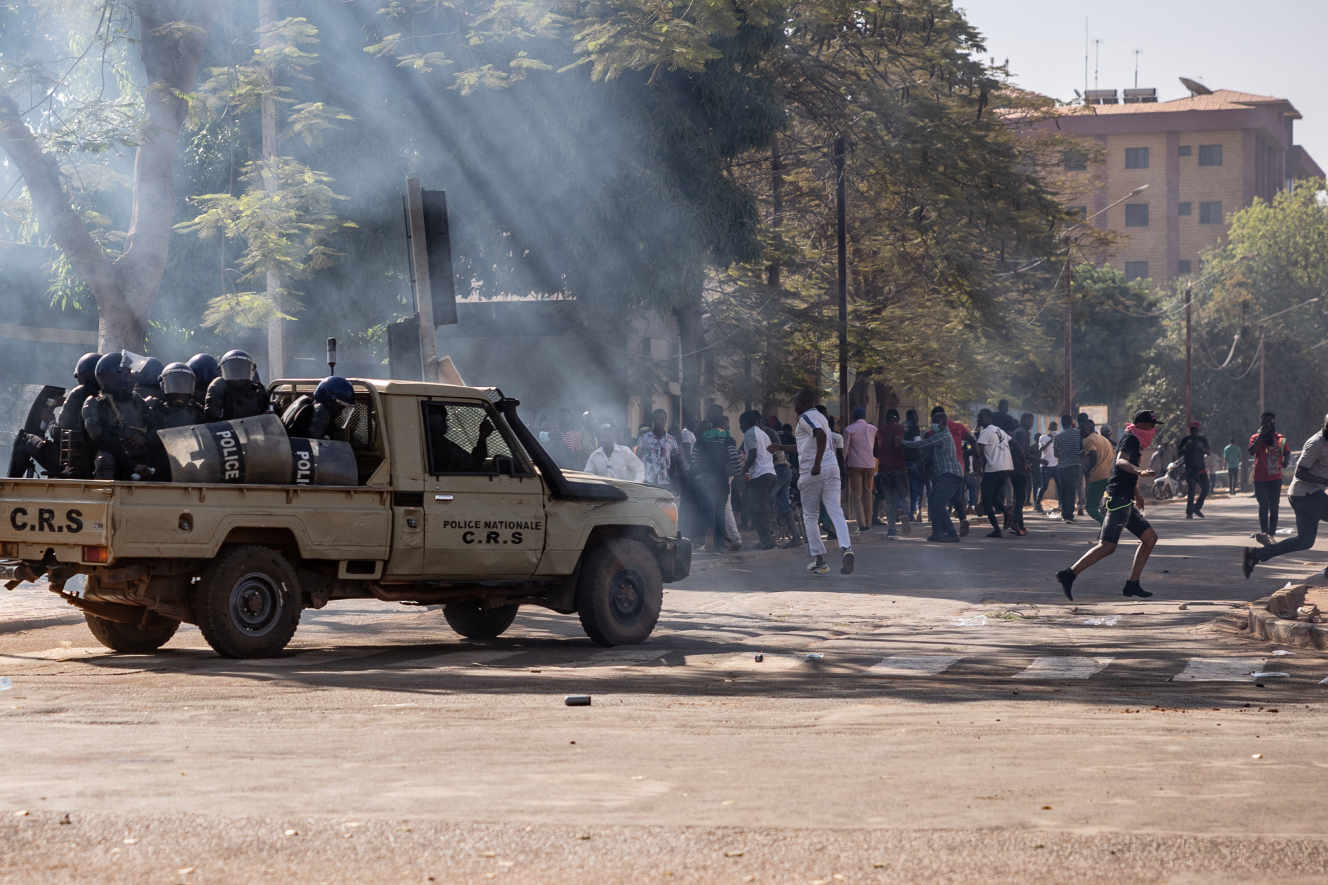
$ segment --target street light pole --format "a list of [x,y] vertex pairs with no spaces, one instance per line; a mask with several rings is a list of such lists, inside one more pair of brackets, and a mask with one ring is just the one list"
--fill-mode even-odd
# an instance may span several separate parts
[[1192,421],[1191,394],[1191,288],[1187,286],[1185,292],[1185,326],[1186,330],[1185,371],[1185,411],[1186,419],[1185,427],[1187,431]]
[[1063,388],[1064,392],[1063,415],[1073,415],[1072,356],[1073,305],[1072,296],[1072,251],[1068,250],[1064,272],[1065,307]]

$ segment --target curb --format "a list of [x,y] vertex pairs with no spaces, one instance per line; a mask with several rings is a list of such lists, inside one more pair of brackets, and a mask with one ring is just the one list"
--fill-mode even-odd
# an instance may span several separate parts
[[1268,611],[1266,607],[1271,597],[1263,597],[1248,604],[1248,620],[1245,632],[1256,638],[1268,640],[1283,645],[1322,651],[1328,651],[1328,625],[1317,624],[1280,618]]

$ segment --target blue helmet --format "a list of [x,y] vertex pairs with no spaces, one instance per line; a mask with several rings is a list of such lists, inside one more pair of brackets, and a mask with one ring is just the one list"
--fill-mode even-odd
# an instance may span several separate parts
[[228,381],[251,381],[255,370],[255,362],[247,352],[237,349],[232,349],[223,355],[220,361],[220,373],[222,378]]
[[189,395],[195,395],[196,379],[194,373],[185,363],[174,362],[165,366],[160,375],[160,384],[164,395],[168,396]]
[[97,363],[95,371],[95,378],[102,391],[114,395],[120,393],[127,394],[132,392],[134,378],[129,359],[122,350],[103,355]]
[[154,357],[148,357],[139,370],[135,379],[136,386],[147,387],[157,387],[164,367],[162,361]]
[[327,406],[335,402],[345,405],[352,405],[356,402],[353,386],[346,378],[339,376],[330,376],[319,383],[314,391],[313,398],[315,402]]
[[194,373],[200,385],[204,388],[219,375],[219,365],[214,357],[206,353],[197,353],[185,363]]
[[85,353],[77,362],[74,374],[76,381],[80,384],[86,386],[96,386],[96,371],[97,363],[103,356],[98,353]]

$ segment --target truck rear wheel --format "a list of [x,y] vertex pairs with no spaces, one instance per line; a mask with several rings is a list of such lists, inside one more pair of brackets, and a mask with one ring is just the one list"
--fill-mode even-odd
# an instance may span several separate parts
[[650,636],[661,612],[663,582],[659,565],[652,551],[639,541],[626,538],[611,538],[588,551],[579,581],[576,600],[579,617],[588,637],[601,646],[641,643]]
[[100,643],[116,652],[134,654],[146,654],[154,652],[171,639],[178,629],[180,622],[154,613],[147,613],[142,625],[123,623],[102,618],[84,611],[86,621],[92,634]]
[[255,545],[242,545],[227,550],[207,568],[193,594],[192,607],[196,623],[211,647],[221,655],[233,658],[255,658],[275,656],[283,650],[299,624],[301,592],[295,571],[282,554],[269,548]]
[[466,638],[481,640],[495,639],[510,627],[517,614],[519,606],[515,604],[487,608],[475,601],[447,603],[444,608],[445,619],[455,632]]

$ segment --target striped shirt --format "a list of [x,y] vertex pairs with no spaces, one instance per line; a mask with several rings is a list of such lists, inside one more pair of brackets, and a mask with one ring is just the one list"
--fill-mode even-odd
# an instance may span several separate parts
[[1061,467],[1079,467],[1081,462],[1082,444],[1081,432],[1077,426],[1071,425],[1060,432],[1054,437],[1053,449]]
[[923,449],[930,448],[934,472],[937,475],[949,474],[959,477],[963,477],[963,471],[956,455],[953,438],[947,428],[923,438],[912,440],[901,440],[905,447]]

